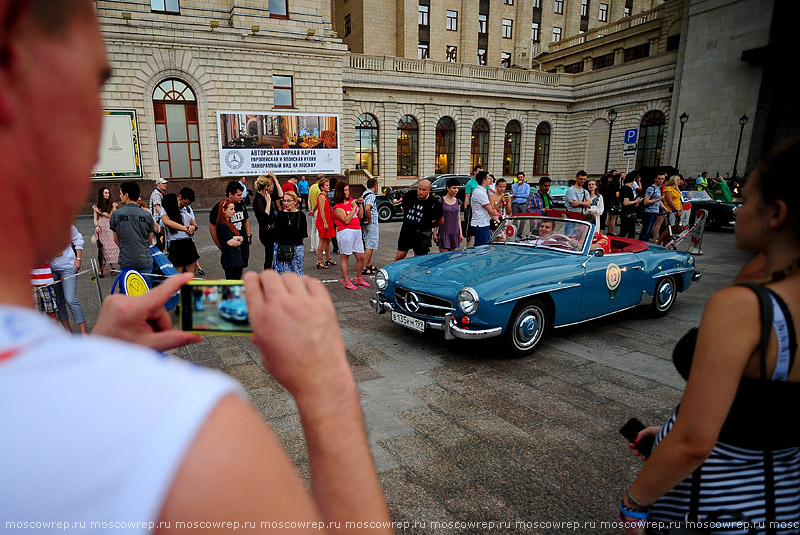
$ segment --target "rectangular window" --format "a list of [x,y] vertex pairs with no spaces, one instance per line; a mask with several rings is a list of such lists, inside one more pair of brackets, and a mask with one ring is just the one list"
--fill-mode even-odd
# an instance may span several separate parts
[[677,50],[680,45],[680,34],[668,36],[667,43],[667,51]]
[[478,19],[479,26],[478,33],[481,34],[488,34],[488,16],[484,14],[479,14]]
[[502,38],[506,38],[511,39],[513,30],[513,20],[509,19],[502,19]]
[[447,10],[446,14],[447,18],[446,22],[447,24],[446,29],[452,31],[458,31],[458,11],[451,10]]
[[179,4],[179,0],[151,0],[151,11],[155,12],[159,12],[175,14],[180,14]]
[[557,42],[561,40],[562,32],[562,28],[558,27],[553,27],[552,42]]
[[270,17],[283,18],[288,18],[288,0],[269,0],[269,13]]
[[602,22],[608,22],[608,8],[609,8],[608,4],[601,3],[600,5],[599,14],[599,21]]
[[504,4],[507,5],[512,5],[514,4],[514,0],[504,0]]
[[633,0],[626,0],[624,10],[624,16],[627,17],[631,15],[632,14],[633,4]]
[[592,59],[592,70],[596,70],[609,67],[614,65],[614,52],[593,58]]
[[645,43],[640,45],[625,49],[624,54],[624,62],[632,61],[634,60],[648,57],[649,55],[650,43]]
[[505,68],[510,68],[511,64],[511,53],[507,52],[502,52],[501,55],[501,66]]
[[536,43],[540,42],[540,24],[537,22],[533,22],[531,28],[531,40],[535,43]]
[[586,42],[586,36],[584,35],[585,31],[586,30],[580,30],[579,35],[579,44],[582,44]]
[[533,0],[533,8],[536,9],[541,9],[541,0]]
[[582,73],[584,70],[584,61],[580,61],[564,66],[564,72],[573,74]]
[[429,43],[425,42],[419,42],[418,45],[418,59],[428,59],[429,57]]
[[563,0],[554,0],[554,13],[559,14],[563,14],[564,2]]
[[581,17],[585,17],[584,18],[588,17],[589,7],[589,0],[581,0]]
[[420,4],[418,10],[418,26],[429,26],[429,6],[427,5]]
[[293,76],[273,75],[274,106],[277,108],[290,108],[294,107],[293,92]]
[[448,45],[446,48],[446,58],[448,62],[451,62],[456,63],[457,61],[457,46]]
[[345,36],[346,36],[350,35],[351,31],[351,18],[350,14],[346,14],[344,19],[345,25]]
[[487,56],[486,49],[480,48],[478,48],[477,64],[480,65],[486,65],[487,63]]

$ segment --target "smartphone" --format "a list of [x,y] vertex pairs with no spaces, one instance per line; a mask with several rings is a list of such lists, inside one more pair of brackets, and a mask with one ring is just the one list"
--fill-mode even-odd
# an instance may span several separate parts
[[636,444],[636,449],[643,455],[649,457],[653,448],[655,437],[649,436],[642,438],[638,444],[635,440],[638,434],[645,426],[637,418],[631,418],[620,430],[620,434],[630,442]]
[[250,335],[252,332],[245,298],[243,282],[234,280],[192,280],[180,289],[180,330],[199,334],[214,335]]

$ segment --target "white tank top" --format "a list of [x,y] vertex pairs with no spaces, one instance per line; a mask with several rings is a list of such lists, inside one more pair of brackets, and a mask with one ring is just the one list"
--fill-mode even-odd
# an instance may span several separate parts
[[70,335],[52,321],[29,309],[0,306],[0,515],[2,532],[13,522],[14,527],[38,533],[64,533],[65,522],[72,533],[149,533],[156,522],[173,480],[193,440],[215,406],[228,394],[241,393],[239,385],[228,376],[150,350],[102,337],[83,338]]

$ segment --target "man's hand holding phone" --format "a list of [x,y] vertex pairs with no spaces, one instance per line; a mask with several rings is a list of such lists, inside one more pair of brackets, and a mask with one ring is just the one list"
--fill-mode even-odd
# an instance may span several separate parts
[[166,350],[202,341],[202,336],[173,329],[170,317],[164,306],[171,296],[193,277],[189,272],[168,278],[161,284],[144,295],[133,297],[118,294],[112,295],[105,299],[93,331],[94,335],[102,335],[146,346],[158,350]]

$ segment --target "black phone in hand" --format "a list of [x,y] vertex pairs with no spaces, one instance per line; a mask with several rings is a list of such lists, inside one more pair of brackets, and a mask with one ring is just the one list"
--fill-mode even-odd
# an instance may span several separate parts
[[631,418],[620,430],[620,434],[631,443],[635,444],[638,451],[643,455],[649,457],[652,451],[654,445],[655,437],[651,436],[643,437],[638,443],[634,442],[638,434],[645,426],[636,418]]

